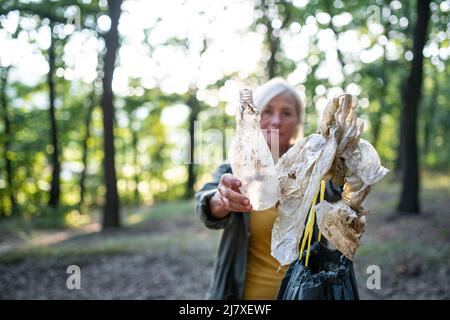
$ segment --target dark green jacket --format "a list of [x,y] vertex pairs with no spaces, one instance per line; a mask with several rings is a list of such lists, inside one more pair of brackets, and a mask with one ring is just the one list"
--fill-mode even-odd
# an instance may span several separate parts
[[[229,164],[221,164],[214,174],[211,182],[205,184],[195,195],[196,203],[196,211],[200,218],[207,228],[214,229],[223,229],[223,232],[214,269],[212,282],[207,294],[207,299],[228,300],[237,300],[243,297],[247,265],[247,254],[250,234],[248,213],[240,213],[232,212],[223,219],[217,219],[211,213],[209,206],[209,199],[215,194],[222,175],[226,173],[232,173],[231,168]],[[339,200],[342,189],[334,187],[331,183],[327,183],[325,197],[327,201],[333,202]]]

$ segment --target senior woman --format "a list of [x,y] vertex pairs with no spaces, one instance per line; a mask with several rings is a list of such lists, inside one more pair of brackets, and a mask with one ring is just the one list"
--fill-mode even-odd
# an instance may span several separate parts
[[[252,300],[275,299],[280,285],[288,266],[280,269],[277,261],[271,256],[270,251],[272,227],[278,215],[278,209],[274,207],[263,211],[254,211],[248,198],[241,194],[239,190],[241,183],[238,179],[234,177],[229,164],[222,164],[216,171],[211,182],[204,185],[196,194],[196,211],[205,225],[211,229],[223,229],[222,236],[215,265],[212,282],[206,298],[213,299],[248,299]],[[283,155],[294,143],[297,138],[303,138],[303,117],[304,104],[294,88],[282,78],[274,78],[256,89],[254,96],[254,104],[261,113],[260,128],[267,131],[266,140],[270,148],[271,135],[278,134],[279,156]],[[341,191],[330,183],[326,183],[326,199],[331,202],[339,200]]]

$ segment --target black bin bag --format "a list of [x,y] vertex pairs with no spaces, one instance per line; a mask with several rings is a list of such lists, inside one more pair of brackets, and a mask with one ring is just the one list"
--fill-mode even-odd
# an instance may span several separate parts
[[359,296],[352,262],[337,250],[328,249],[323,238],[321,242],[315,242],[311,245],[311,249],[307,268],[304,264],[307,249],[303,251],[302,260],[298,259],[291,264],[283,279],[278,292],[277,299],[280,300],[359,300]]

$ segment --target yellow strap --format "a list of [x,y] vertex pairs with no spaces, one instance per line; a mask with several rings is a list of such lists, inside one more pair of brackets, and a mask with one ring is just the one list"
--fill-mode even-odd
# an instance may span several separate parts
[[[301,260],[303,251],[305,247],[307,240],[308,242],[308,248],[305,259],[305,265],[307,268],[309,259],[310,252],[310,248],[312,237],[314,231],[315,211],[315,206],[320,193],[320,201],[323,201],[325,196],[325,189],[326,183],[323,179],[320,184],[320,188],[317,192],[314,198],[313,203],[311,207],[309,217],[305,228],[303,237],[300,251],[299,260]],[[322,240],[321,239],[321,235],[320,230],[318,236],[318,241]]]
[[307,266],[309,257],[309,253],[310,245],[312,237],[314,224],[314,219],[315,215],[314,208],[319,194],[319,190],[318,190],[314,198],[313,203],[311,207],[309,217],[305,229],[301,246],[299,258],[301,260],[302,255],[306,242],[307,237],[308,239],[308,250],[306,258],[305,266]]
[[300,253],[300,259],[301,261],[302,254],[305,247],[306,241],[309,237],[310,227],[309,227],[312,221],[311,220],[311,211],[308,217],[308,220],[304,230],[304,233],[301,246]]
[[[321,181],[320,190],[320,202],[322,202],[324,201],[325,193],[326,181],[324,180]],[[321,238],[321,233],[319,230],[318,237],[318,242],[320,242]]]
[[324,200],[325,194],[326,181],[324,180],[321,181],[320,190],[320,201],[322,202]]
[[[307,268],[308,264],[310,252],[310,249],[313,232],[314,224],[315,214],[314,209],[313,207],[311,212],[312,220],[314,222],[312,222],[309,227],[310,228],[308,238],[308,247],[305,261],[305,265]],[[314,204],[315,206],[315,203]]]
[[301,260],[303,252],[306,242],[306,238],[309,237],[309,219],[308,222],[305,228],[302,242],[300,251],[299,260]]

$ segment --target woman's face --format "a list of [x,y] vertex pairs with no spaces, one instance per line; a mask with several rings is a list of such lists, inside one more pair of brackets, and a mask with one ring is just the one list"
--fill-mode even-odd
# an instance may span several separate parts
[[297,132],[297,128],[299,121],[296,100],[290,93],[286,91],[279,94],[272,99],[262,111],[260,125],[261,129],[267,130],[267,135],[266,140],[270,148],[271,146],[271,140],[273,136],[276,140],[276,129],[278,129],[278,133],[279,149],[280,155],[284,154],[290,146],[291,139],[294,137]]

